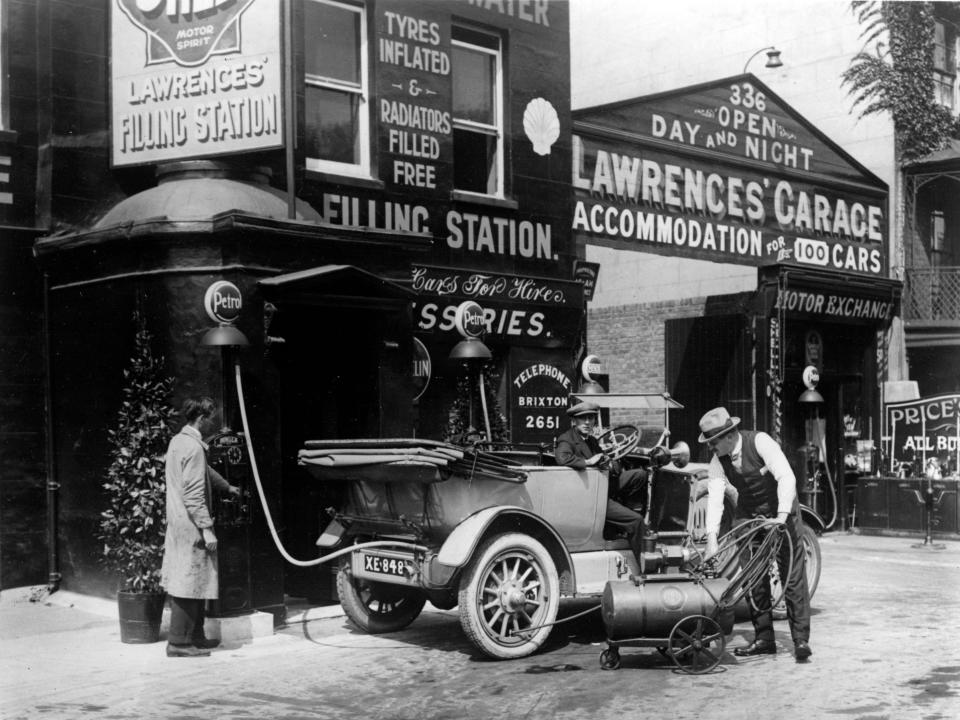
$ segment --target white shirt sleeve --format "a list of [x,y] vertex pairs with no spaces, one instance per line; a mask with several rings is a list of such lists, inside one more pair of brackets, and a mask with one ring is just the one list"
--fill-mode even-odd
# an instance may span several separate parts
[[785,455],[779,445],[771,436],[764,432],[758,432],[755,437],[755,446],[758,453],[763,460],[765,467],[773,476],[777,483],[778,507],[778,513],[790,513],[797,498],[796,479],[792,469]]
[[724,493],[728,482],[719,459],[714,455],[709,465],[707,485],[708,492],[705,522],[705,529],[707,534],[718,534],[722,518]]

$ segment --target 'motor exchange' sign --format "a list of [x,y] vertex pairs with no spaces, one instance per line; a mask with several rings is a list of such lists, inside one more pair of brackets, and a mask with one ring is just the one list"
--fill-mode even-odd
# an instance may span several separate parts
[[112,127],[112,162],[116,166],[279,148],[283,138],[279,0],[115,0],[111,17]]

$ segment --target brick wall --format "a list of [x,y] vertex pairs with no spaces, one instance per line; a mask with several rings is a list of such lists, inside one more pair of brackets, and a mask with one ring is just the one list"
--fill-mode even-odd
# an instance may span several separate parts
[[[665,391],[665,363],[664,330],[666,319],[704,316],[706,301],[704,297],[662,302],[625,305],[588,310],[588,345],[590,353],[600,356],[610,376],[610,391],[617,393],[657,393]],[[663,424],[663,413],[659,411],[615,411],[611,413],[611,423]]]

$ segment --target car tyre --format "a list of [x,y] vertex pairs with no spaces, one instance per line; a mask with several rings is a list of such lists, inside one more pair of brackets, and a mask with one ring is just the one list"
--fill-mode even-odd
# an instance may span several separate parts
[[426,595],[417,588],[365,580],[354,577],[348,565],[339,569],[337,576],[337,592],[342,607],[348,618],[363,631],[373,634],[394,632],[405,628],[418,617],[426,601]]
[[459,593],[459,611],[461,624],[466,635],[484,654],[497,659],[510,659],[524,657],[538,650],[549,636],[559,608],[559,578],[553,558],[543,544],[528,535],[517,533],[504,533],[490,538],[481,544],[461,577]]

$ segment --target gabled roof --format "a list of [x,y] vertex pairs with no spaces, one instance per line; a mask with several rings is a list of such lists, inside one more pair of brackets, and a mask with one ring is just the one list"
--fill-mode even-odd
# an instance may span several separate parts
[[[752,74],[747,73],[669,91],[581,109],[573,111],[575,132],[642,144],[649,144],[665,150],[699,156],[714,162],[747,165],[770,172],[787,173],[822,182],[844,183],[881,192],[887,192],[887,184],[844,150]],[[797,148],[798,155],[797,166],[775,162],[771,151],[774,143]],[[754,154],[750,154],[746,146],[748,138]]]

